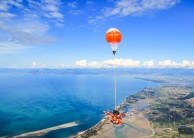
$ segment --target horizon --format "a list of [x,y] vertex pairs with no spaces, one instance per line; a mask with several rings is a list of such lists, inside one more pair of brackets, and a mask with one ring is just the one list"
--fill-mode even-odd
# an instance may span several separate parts
[[106,0],[102,2],[90,0],[69,0],[65,1],[59,0],[39,0],[35,1],[31,0],[5,0],[0,3],[0,63],[0,68],[88,68],[112,68],[114,62],[111,48],[105,39],[106,31],[113,26],[121,31],[123,38],[118,48],[116,56],[116,66],[119,68],[178,68],[194,69],[193,47],[194,41],[194,17],[192,13],[194,13],[194,1],[190,0],[165,0],[161,1],[153,0],[115,0]]
[[[60,69],[58,70],[63,69],[114,69],[114,67],[113,66],[99,67],[87,67],[89,66],[85,67],[74,66],[72,67],[0,67],[0,69],[33,69],[31,70],[36,69]],[[194,70],[194,68],[192,67],[147,67],[143,66],[137,67],[125,67],[119,66],[121,67],[116,67],[116,71],[118,69],[150,69],[148,70],[154,69],[152,70],[157,69],[167,69],[165,70],[171,69],[175,69],[190,70]]]

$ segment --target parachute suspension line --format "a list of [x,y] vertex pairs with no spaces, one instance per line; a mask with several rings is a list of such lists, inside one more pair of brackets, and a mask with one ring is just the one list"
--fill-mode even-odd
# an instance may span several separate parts
[[115,67],[116,69],[115,65],[116,67],[115,62],[115,53],[114,55],[114,95],[115,107],[116,110],[116,70]]
[[117,111],[116,107],[117,109],[117,99],[116,84],[116,62],[115,55],[116,57],[116,52],[118,45],[122,39],[122,35],[120,31],[118,29],[114,28],[109,28],[107,32],[106,33],[106,40],[110,45],[112,49],[112,51],[114,55],[114,101],[115,107],[114,107]]

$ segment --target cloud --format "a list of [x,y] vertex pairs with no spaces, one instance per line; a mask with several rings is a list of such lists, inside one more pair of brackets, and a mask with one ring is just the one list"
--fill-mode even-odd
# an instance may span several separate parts
[[[101,61],[88,61],[84,59],[79,60],[75,61],[74,65],[71,64],[71,65],[63,63],[57,63],[47,64],[40,61],[33,61],[31,64],[31,66],[27,65],[24,65],[20,66],[21,67],[42,68],[82,68],[113,68],[114,66],[114,61],[115,63],[116,68],[181,68],[190,69],[194,69],[194,61],[184,60],[183,60],[180,62],[176,62],[172,60],[166,60],[155,62],[152,60],[142,61],[130,59],[118,58],[119,59],[115,59],[115,62],[113,59],[109,59]],[[6,49],[8,47],[0,47],[0,51],[4,49],[4,48]],[[13,47],[13,53],[15,49],[17,51],[16,47]],[[20,46],[19,44],[17,48],[21,47]],[[19,67],[19,66],[15,66],[16,67],[20,68]],[[9,46],[11,47],[11,43]]]
[[103,21],[101,23],[105,20],[104,16],[98,16],[94,17],[89,17],[88,22],[90,24],[99,24],[99,21]]
[[60,13],[60,7],[61,3],[60,0],[45,0],[41,3],[43,3],[41,6],[43,10],[46,14],[44,15],[49,18],[53,18],[57,20],[59,22],[61,22],[61,19],[65,18],[64,17],[62,13]]
[[175,67],[173,68],[179,67],[179,64],[173,61],[169,60],[166,60],[162,61],[158,63],[159,67],[169,67],[167,68]]
[[46,11],[55,12],[59,11],[59,9],[57,5],[49,4],[47,4],[43,6],[42,5],[42,9]]
[[182,62],[178,63],[174,61],[170,60],[166,60],[159,62],[159,65],[158,63],[159,67],[166,68],[194,68],[194,61],[183,60]]
[[84,12],[82,10],[78,9],[78,2],[74,1],[72,2],[68,2],[67,5],[70,15],[71,14],[75,16],[82,14]]
[[51,36],[46,35],[49,30],[50,29],[54,26],[55,27],[62,27],[63,25],[63,19],[64,17],[62,13],[60,12],[61,8],[61,1],[59,0],[36,0],[38,1],[30,0],[5,0],[0,3],[0,54],[16,52],[18,51],[18,52],[22,51],[26,49],[32,48],[37,45],[50,43],[57,40],[53,37],[49,37]]
[[73,2],[68,2],[67,6],[70,8],[77,8],[78,7],[78,3],[75,1]]
[[157,63],[152,60],[149,60],[142,62],[138,60],[128,59],[118,58],[120,59],[115,59],[115,61],[112,59],[110,59],[98,62],[99,61],[92,61],[88,62],[88,61],[84,59],[85,60],[79,60],[75,62],[75,66],[78,67],[98,68],[107,68],[114,67],[114,63],[116,67],[125,68],[194,68],[194,61],[183,60],[183,61],[179,63],[171,60],[166,60],[157,62]]
[[150,61],[146,61],[143,63],[143,67],[150,68],[156,67],[155,66],[154,61],[152,60],[148,60]]
[[22,51],[33,47],[34,46],[42,44],[46,44],[54,41],[57,39],[47,36],[44,35],[44,33],[50,28],[44,24],[40,23],[41,22],[33,21],[29,22],[23,22],[23,24],[17,23],[16,23],[13,25],[7,25],[2,22],[0,24],[0,34],[2,33],[2,35],[0,35],[0,51],[1,55],[3,53],[11,53],[19,51]]
[[62,13],[61,12],[61,4],[62,4],[61,0],[40,0],[42,1],[36,0],[38,1],[31,0],[27,0],[28,2],[29,7],[28,10],[33,13],[34,10],[34,14],[35,14],[40,17],[50,18],[49,19],[49,21],[53,24],[54,22],[54,25],[59,26],[56,24],[63,24],[63,19],[64,17]]
[[19,8],[23,8],[23,5],[21,3],[24,1],[22,0],[8,0],[7,3],[12,6],[18,7]]
[[150,11],[157,10],[163,10],[171,7],[177,4],[180,0],[120,0],[115,3],[115,7],[111,8],[105,8],[103,11],[103,12],[106,17],[109,16],[113,16],[117,15],[121,16],[134,15],[144,14]]
[[88,65],[90,67],[98,67],[96,68],[101,67],[103,67],[96,61],[91,61],[93,62],[89,62]]
[[0,12],[0,18],[9,18],[16,17],[16,15],[11,13],[5,12]]
[[0,10],[3,11],[7,11],[9,8],[10,7],[6,4],[4,4],[6,3],[2,1],[2,3],[0,5]]
[[80,60],[75,62],[75,66],[82,67],[87,67],[88,64],[86,60]]
[[79,60],[75,62],[75,66],[80,67],[90,67],[94,68],[107,67],[112,67],[114,66],[114,62],[116,66],[119,67],[139,67],[140,65],[140,61],[129,59],[125,59],[119,58],[121,59],[115,59],[115,62],[113,59],[105,60],[101,62],[93,61],[89,62],[85,60]]
[[9,42],[0,42],[0,53],[3,54],[10,53],[14,53],[19,51],[23,51],[25,49],[30,48],[25,46],[24,46],[20,44]]
[[46,68],[57,69],[72,68],[72,67],[64,63],[61,63],[57,64],[59,63],[55,64],[48,64],[41,61],[33,61],[31,64],[31,66],[26,66],[24,67],[31,68]]
[[23,0],[2,0],[0,4],[0,10],[3,11],[7,11],[13,6],[19,8],[23,8],[23,4],[22,6],[21,2],[22,4]]
[[[52,23],[59,23],[57,22],[63,23],[63,21],[62,19],[64,18],[62,13],[61,12],[61,0],[24,0],[5,0],[0,3],[0,18],[3,17],[13,17],[17,15],[14,13],[18,13],[21,17],[26,17],[30,15],[36,15],[36,17],[41,18],[48,18],[50,19],[46,21]],[[35,16],[29,16],[32,18]],[[16,8],[13,10],[11,9]],[[14,12],[15,10],[16,12]],[[24,5],[26,6],[23,6]]]
[[186,60],[183,60],[181,64],[182,67],[186,68],[191,66],[192,65],[190,61]]
[[140,61],[129,59],[125,59],[121,58],[119,59],[115,59],[115,61],[112,59],[103,61],[103,65],[106,66],[111,66],[109,67],[114,66],[114,62],[116,66],[121,67],[139,67],[140,63]]
[[52,12],[54,11],[50,12],[49,12],[43,16],[50,18],[63,19],[63,14],[62,14],[58,12]]
[[39,61],[37,62],[38,61],[33,61],[32,64],[32,68],[45,68],[46,66],[46,65]]
[[[160,10],[164,10],[170,8],[174,6],[181,1],[179,0],[119,0],[117,1],[110,1],[115,5],[112,7],[106,7],[102,9],[102,15],[99,15],[91,18],[90,16],[89,21],[89,23],[94,23],[96,24],[104,20],[109,17],[116,16],[122,17],[127,16],[137,16],[144,15],[150,12]],[[102,18],[97,18],[100,16]]]

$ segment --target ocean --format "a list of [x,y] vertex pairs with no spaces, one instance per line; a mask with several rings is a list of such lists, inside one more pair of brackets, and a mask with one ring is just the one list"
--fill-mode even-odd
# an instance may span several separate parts
[[[112,75],[87,75],[65,74],[61,75],[57,74],[47,74],[9,73],[1,73],[0,76],[0,137],[5,136],[13,136],[28,132],[34,131],[59,125],[75,121],[79,125],[74,127],[52,131],[41,137],[44,138],[64,138],[69,137],[91,127],[100,121],[104,116],[103,111],[108,110],[112,110],[114,106],[114,83]],[[118,105],[122,103],[128,95],[134,94],[146,87],[156,87],[160,85],[153,82],[117,75],[117,103]]]

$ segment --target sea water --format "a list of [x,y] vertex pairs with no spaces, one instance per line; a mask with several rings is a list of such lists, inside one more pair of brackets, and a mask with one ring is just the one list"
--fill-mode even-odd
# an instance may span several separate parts
[[[72,75],[65,74],[61,75],[47,74],[0,74],[0,136],[11,136],[55,126],[75,121],[79,124],[78,126],[54,131],[42,136],[42,138],[65,138],[77,134],[77,132],[82,131],[91,127],[100,121],[104,116],[103,111],[108,110],[112,110],[114,106],[114,85],[113,76],[109,75],[78,75],[70,74]],[[122,103],[128,95],[134,94],[146,87],[157,87],[159,84],[148,81],[122,76],[117,76],[117,103],[118,105]]]

